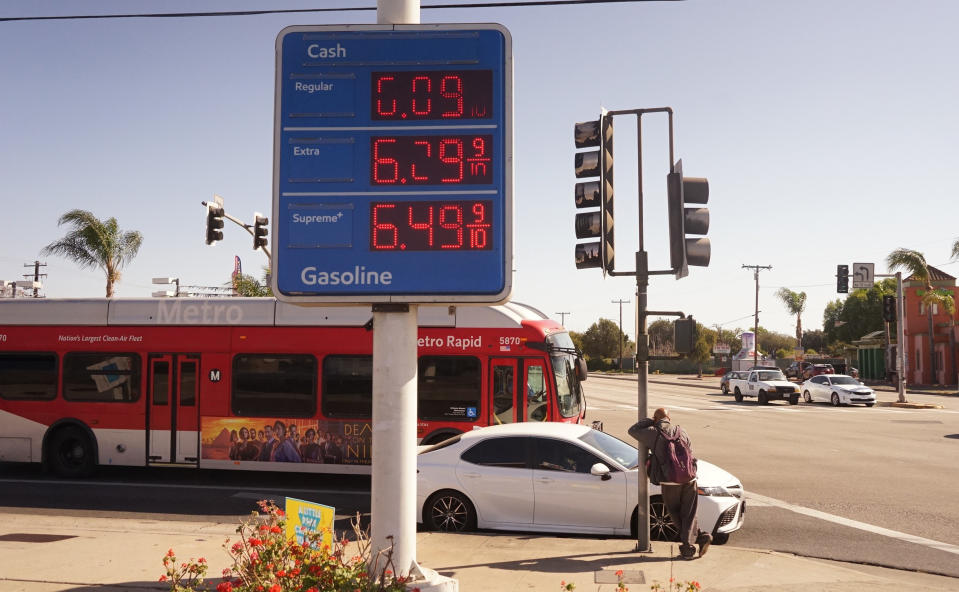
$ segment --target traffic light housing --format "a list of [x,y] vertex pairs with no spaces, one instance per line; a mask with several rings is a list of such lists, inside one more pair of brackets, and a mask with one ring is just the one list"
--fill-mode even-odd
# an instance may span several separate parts
[[254,213],[253,242],[253,249],[265,248],[268,243],[268,218],[258,213]]
[[211,245],[218,241],[223,240],[223,233],[222,229],[224,225],[223,217],[224,213],[224,207],[210,203],[211,204],[207,204],[206,237],[206,244]]
[[687,208],[685,204],[708,204],[708,180],[704,178],[684,177],[681,160],[675,163],[671,172],[667,175],[668,205],[671,268],[678,280],[688,274],[688,266],[709,266],[711,247],[709,239],[704,237],[695,237],[687,238],[687,235],[706,235],[709,227],[709,210],[704,207]]
[[848,284],[849,269],[848,265],[837,265],[837,293],[849,293]]
[[897,306],[896,297],[891,294],[884,294],[882,301],[882,311],[883,319],[887,322],[896,322],[897,318]]
[[697,326],[695,321],[691,315],[687,317],[678,319],[674,322],[674,350],[680,354],[687,355],[693,351],[698,335]]
[[579,123],[574,126],[575,148],[599,148],[595,150],[575,152],[574,166],[576,179],[595,177],[600,178],[577,183],[574,191],[576,208],[592,210],[577,213],[575,221],[576,239],[601,239],[597,241],[576,244],[575,259],[577,269],[601,267],[606,271],[614,270],[613,163],[613,134],[612,117],[604,114],[597,120]]

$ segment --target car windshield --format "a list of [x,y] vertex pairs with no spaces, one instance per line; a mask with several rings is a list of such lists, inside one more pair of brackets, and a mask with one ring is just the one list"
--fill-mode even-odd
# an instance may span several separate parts
[[625,442],[604,432],[595,429],[591,429],[578,439],[597,449],[627,468],[632,469],[638,466],[638,452],[636,448]]
[[557,333],[547,337],[551,355],[551,362],[557,390],[557,398],[560,414],[564,417],[575,417],[581,413],[583,396],[581,383],[577,378],[574,370],[575,356],[575,346],[567,333]]
[[832,383],[836,385],[854,385],[858,386],[860,383],[855,379],[850,377],[844,376],[840,376],[832,378]]
[[759,381],[766,381],[785,380],[784,374],[780,371],[764,371],[759,373]]

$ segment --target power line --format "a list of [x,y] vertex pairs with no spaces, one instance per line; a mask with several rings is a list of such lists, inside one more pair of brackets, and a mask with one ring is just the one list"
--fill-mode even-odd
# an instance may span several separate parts
[[[276,14],[317,13],[375,11],[377,7],[342,7],[299,9],[277,9],[232,11],[157,13],[129,13],[94,15],[29,16],[25,17],[0,17],[0,22],[62,20],[89,20],[143,18],[184,18],[246,16],[258,16]],[[421,10],[434,9],[443,9],[524,7],[606,4],[661,2],[676,2],[684,0],[528,0],[530,1],[486,2],[455,4],[441,4],[421,6]]]

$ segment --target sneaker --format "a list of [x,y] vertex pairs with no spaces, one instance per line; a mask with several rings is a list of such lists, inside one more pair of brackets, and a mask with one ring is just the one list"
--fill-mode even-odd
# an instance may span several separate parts
[[696,542],[698,546],[698,554],[700,558],[705,555],[713,539],[711,535],[705,532],[698,535]]
[[696,558],[696,548],[690,545],[691,546],[682,546],[680,549],[680,556],[685,560],[691,560]]

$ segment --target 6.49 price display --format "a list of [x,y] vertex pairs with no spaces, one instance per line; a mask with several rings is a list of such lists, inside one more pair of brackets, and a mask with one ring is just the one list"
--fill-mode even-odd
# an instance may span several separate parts
[[374,202],[370,204],[370,249],[376,251],[446,251],[489,250],[493,248],[492,224],[493,200],[445,200],[441,201],[428,201]]

